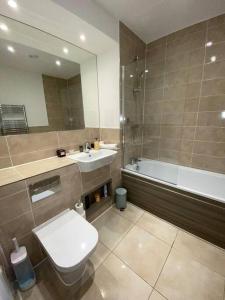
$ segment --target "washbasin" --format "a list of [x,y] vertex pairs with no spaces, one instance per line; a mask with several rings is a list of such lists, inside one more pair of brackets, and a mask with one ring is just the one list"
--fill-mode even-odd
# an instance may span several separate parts
[[117,153],[117,151],[106,149],[101,149],[99,150],[92,150],[88,153],[83,152],[70,155],[67,157],[69,158],[76,161],[76,162],[79,166],[81,172],[89,172],[102,167],[111,163],[112,162],[114,157]]

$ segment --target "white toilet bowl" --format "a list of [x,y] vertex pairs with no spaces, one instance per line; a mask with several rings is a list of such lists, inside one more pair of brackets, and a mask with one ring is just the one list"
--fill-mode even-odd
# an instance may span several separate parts
[[63,282],[68,285],[76,283],[82,276],[85,270],[86,263],[91,254],[95,251],[98,241],[98,232],[90,223],[73,210],[67,209],[53,218],[33,229],[33,232],[47,253],[53,265]]

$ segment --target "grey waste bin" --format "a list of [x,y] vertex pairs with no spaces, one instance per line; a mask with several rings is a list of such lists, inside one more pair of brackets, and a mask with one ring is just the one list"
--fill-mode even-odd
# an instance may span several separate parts
[[121,210],[125,209],[127,206],[127,190],[124,188],[117,188],[116,191],[116,207]]

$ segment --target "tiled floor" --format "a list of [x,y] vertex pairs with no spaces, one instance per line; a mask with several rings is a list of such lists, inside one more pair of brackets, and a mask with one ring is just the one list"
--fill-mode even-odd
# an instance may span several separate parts
[[128,203],[128,208],[124,212],[120,212],[115,208],[111,208],[93,223],[99,233],[100,241],[96,251],[90,259],[89,266],[87,273],[92,275],[87,281],[85,276],[76,288],[63,287],[47,262],[38,269],[38,283],[33,289],[22,295],[23,299],[36,300],[51,300],[66,299],[99,300],[175,300],[225,300],[225,251],[192,235],[187,233],[160,219]]

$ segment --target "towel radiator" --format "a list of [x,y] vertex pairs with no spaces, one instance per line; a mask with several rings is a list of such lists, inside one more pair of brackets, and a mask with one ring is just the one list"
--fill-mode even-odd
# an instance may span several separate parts
[[0,125],[1,133],[2,135],[19,134],[28,133],[29,130],[26,115],[25,105],[14,105],[0,104]]

